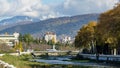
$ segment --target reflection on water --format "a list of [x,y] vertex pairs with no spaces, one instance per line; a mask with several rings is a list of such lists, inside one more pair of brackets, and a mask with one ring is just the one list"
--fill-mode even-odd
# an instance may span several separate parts
[[36,62],[41,62],[45,63],[52,64],[52,66],[45,66],[39,67],[41,66],[35,66],[35,65],[31,67],[34,68],[120,68],[118,67],[112,66],[104,64],[105,63],[100,64],[89,62],[82,62],[68,61],[64,61],[67,60],[71,60],[67,57],[50,57],[46,59],[41,58],[43,59],[35,59]]

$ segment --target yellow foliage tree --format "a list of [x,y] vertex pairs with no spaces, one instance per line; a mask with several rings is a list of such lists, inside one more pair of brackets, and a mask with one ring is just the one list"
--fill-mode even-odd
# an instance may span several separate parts
[[78,47],[82,47],[80,46],[87,47],[90,45],[93,40],[94,42],[95,29],[95,28],[97,24],[97,22],[93,21],[90,22],[82,27],[79,31],[76,37],[75,38],[75,46]]
[[14,48],[15,50],[19,50],[21,53],[23,50],[22,42],[20,42],[16,44]]
[[53,44],[57,43],[55,42],[55,38],[53,36],[52,40],[52,44]]

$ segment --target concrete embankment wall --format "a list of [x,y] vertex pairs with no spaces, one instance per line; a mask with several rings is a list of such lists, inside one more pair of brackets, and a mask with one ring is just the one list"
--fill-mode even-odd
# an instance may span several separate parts
[[64,55],[76,55],[80,52],[78,51],[35,51],[34,53],[36,56],[43,55],[55,56]]
[[1,60],[0,61],[0,68],[16,68],[16,67],[5,62]]
[[[100,56],[99,54],[99,59],[97,60],[110,61],[120,61],[120,55],[105,55],[101,54]],[[97,59],[96,56],[96,54],[78,54],[84,57],[85,58],[87,58],[95,60]]]
[[[18,53],[9,53],[9,55],[19,56],[20,55],[27,54],[31,54],[31,52],[22,52]],[[0,56],[6,55],[4,54],[0,54]]]

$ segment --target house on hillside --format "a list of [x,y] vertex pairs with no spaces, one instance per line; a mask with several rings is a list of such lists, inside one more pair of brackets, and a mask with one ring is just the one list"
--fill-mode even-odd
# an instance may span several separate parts
[[56,35],[55,33],[51,32],[46,32],[45,36],[44,37],[46,42],[48,42],[52,40],[56,43],[57,42]]
[[4,43],[8,45],[9,46],[13,46],[17,43],[19,42],[19,33],[16,32],[12,34],[1,34],[0,37],[0,43]]

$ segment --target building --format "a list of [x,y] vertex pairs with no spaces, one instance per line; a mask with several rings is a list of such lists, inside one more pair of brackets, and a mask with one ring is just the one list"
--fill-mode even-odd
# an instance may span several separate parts
[[19,33],[16,32],[12,34],[1,34],[0,37],[0,43],[4,43],[8,45],[9,46],[13,46],[17,43],[19,42]]
[[54,40],[55,44],[57,42],[56,35],[56,34],[52,32],[48,32],[44,35],[46,36],[44,37],[47,42],[51,40]]
[[71,43],[71,37],[67,36],[64,36],[62,39],[62,43]]

